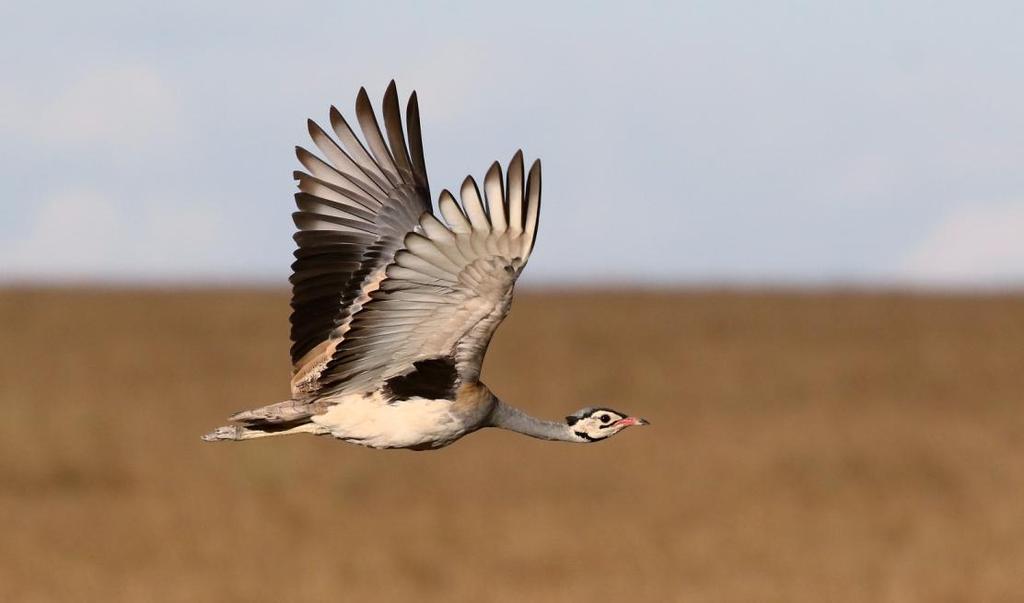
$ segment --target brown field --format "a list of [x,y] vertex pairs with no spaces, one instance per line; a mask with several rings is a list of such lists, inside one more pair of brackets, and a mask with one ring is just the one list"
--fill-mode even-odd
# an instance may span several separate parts
[[323,438],[295,436],[239,443],[202,444],[198,437],[233,411],[287,397],[287,297],[283,293],[246,291],[116,292],[0,291],[0,600],[5,601],[753,601],[799,602],[1024,601],[1024,296],[934,296],[874,293],[725,292],[521,294],[489,353],[484,378],[499,395],[538,414],[556,418],[587,404],[611,405],[649,418],[654,425],[593,446],[546,443],[489,429],[438,452],[371,451]]

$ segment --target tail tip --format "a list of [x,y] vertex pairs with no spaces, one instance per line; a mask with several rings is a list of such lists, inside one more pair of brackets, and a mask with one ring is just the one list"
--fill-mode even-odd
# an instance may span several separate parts
[[240,434],[241,428],[237,426],[223,426],[217,428],[201,437],[202,440],[208,442],[224,440],[236,440],[240,439],[241,433]]

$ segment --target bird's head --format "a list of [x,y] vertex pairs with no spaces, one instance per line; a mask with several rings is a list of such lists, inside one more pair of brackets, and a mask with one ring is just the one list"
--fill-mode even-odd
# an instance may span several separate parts
[[594,442],[606,439],[631,426],[650,424],[644,419],[630,416],[615,410],[604,408],[588,408],[580,410],[566,417],[566,422],[575,435],[581,441]]

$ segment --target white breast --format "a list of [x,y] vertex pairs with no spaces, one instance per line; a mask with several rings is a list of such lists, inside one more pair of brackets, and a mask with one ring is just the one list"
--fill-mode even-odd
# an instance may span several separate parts
[[374,448],[398,448],[439,447],[446,446],[475,428],[476,424],[468,424],[464,419],[452,412],[453,404],[451,400],[437,400],[418,398],[389,403],[378,393],[368,397],[360,394],[345,396],[333,401],[326,413],[312,417],[313,422],[335,437],[354,443]]

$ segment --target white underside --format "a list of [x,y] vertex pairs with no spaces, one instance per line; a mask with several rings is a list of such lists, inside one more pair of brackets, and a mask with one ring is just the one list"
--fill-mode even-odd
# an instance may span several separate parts
[[349,442],[373,448],[391,448],[444,447],[477,427],[468,424],[460,417],[451,412],[453,405],[452,400],[437,400],[418,398],[389,403],[377,393],[369,397],[361,395],[348,395],[334,400],[327,412],[311,417],[312,422],[319,427],[318,432],[331,435]]

